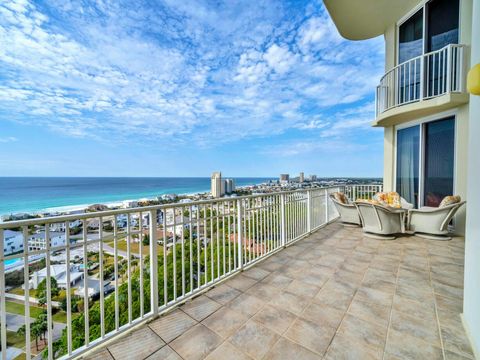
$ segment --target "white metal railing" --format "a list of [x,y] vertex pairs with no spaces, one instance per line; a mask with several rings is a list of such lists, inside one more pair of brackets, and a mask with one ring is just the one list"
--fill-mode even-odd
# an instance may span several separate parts
[[[12,337],[17,339],[15,347],[22,349],[27,360],[44,350],[49,358],[69,358],[78,355],[204,290],[294,242],[339,217],[328,195],[335,191],[344,191],[352,197],[367,195],[380,188],[376,186],[337,186],[331,187],[260,195],[143,207],[0,223],[0,316],[2,359],[6,360]],[[11,302],[10,292],[22,295],[23,301],[14,303],[23,309],[24,318],[23,347],[18,344],[18,335],[6,324],[7,301]],[[6,256],[4,252],[5,231],[13,229],[23,235],[23,252]],[[43,298],[45,316],[30,323],[32,301],[34,296]],[[44,233],[45,244],[32,250],[27,245],[32,233]],[[55,247],[51,246],[51,229],[63,229],[64,243],[58,245],[58,230]],[[17,267],[6,271],[6,264],[17,260]],[[46,285],[44,294],[39,289],[42,282]],[[91,283],[97,281],[98,295]],[[38,352],[35,343],[41,343]],[[64,287],[59,294],[58,287]]]
[[383,184],[369,184],[367,185],[346,185],[344,188],[345,195],[352,201],[356,201],[358,199],[366,199],[370,200],[377,192],[383,191]]
[[465,53],[466,49],[465,45],[450,44],[439,50],[427,53],[409,60],[396,66],[387,72],[381,79],[376,91],[376,110],[377,116],[385,111],[398,106],[428,99],[434,97],[449,93],[461,93],[465,92],[465,81],[466,77],[465,68],[465,64],[467,57]]

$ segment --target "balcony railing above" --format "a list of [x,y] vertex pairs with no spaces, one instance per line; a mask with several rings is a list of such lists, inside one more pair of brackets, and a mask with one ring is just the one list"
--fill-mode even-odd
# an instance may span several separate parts
[[388,110],[399,106],[433,98],[446,94],[453,93],[465,93],[465,76],[466,46],[464,45],[451,44],[439,50],[421,55],[396,66],[385,74],[381,79],[376,91],[376,107],[377,117],[381,114]]

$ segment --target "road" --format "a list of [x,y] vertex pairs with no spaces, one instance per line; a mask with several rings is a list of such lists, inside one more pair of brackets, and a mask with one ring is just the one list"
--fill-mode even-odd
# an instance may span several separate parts
[[[21,326],[25,324],[25,318],[23,315],[13,314],[7,312],[6,315],[6,319],[7,329],[16,332]],[[55,322],[54,321],[54,326],[52,336],[54,341],[60,338],[62,331],[66,326],[66,324]],[[30,323],[34,322],[35,320],[34,318],[30,318]]]

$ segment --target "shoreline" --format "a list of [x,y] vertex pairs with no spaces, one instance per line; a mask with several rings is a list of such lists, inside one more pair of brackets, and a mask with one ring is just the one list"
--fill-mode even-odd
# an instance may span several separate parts
[[[181,193],[172,193],[160,191],[158,195],[154,197],[127,198],[120,200],[82,204],[78,204],[58,206],[45,208],[37,210],[21,210],[14,212],[0,214],[0,223],[6,222],[2,219],[5,217],[21,214],[25,214],[33,216],[46,215],[48,214],[53,216],[63,214],[67,214],[75,212],[85,211],[89,207],[95,204],[103,205],[109,208],[119,208],[124,207],[125,202],[155,201],[158,201],[159,198],[164,195],[175,195],[179,197],[186,197],[184,198],[206,196],[210,191],[201,191]],[[236,189],[244,190],[245,189],[254,186],[262,185],[264,182],[250,184],[237,186]]]

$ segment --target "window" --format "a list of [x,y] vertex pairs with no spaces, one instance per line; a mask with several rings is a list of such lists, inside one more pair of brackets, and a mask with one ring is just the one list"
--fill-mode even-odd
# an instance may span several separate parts
[[432,0],[425,3],[423,7],[405,21],[399,25],[398,32],[398,64],[403,63],[417,56],[430,52],[438,50],[450,44],[457,44],[459,40],[459,0]]
[[454,44],[458,43],[459,13],[459,0],[433,0],[428,3],[427,18],[427,47],[427,52],[438,50],[450,44]]
[[454,193],[454,167],[455,145],[455,116],[450,117],[397,130],[396,181],[396,191],[405,199],[417,207],[424,206],[437,207],[443,198]]
[[403,23],[399,28],[399,64],[421,55],[423,52],[423,8],[414,15]]

